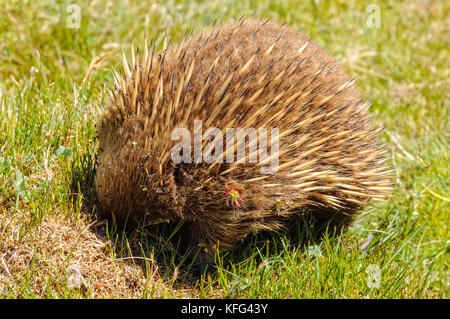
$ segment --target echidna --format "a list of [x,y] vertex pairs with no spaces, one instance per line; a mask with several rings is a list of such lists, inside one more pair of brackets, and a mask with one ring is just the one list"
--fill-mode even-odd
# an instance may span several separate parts
[[214,256],[217,249],[227,249],[250,233],[279,229],[301,214],[310,214],[321,220],[332,220],[336,228],[345,228],[361,207],[371,200],[383,200],[392,188],[391,168],[384,160],[385,147],[377,143],[377,136],[382,130],[374,127],[367,111],[370,103],[363,101],[358,90],[339,64],[305,35],[287,26],[267,21],[241,19],[235,22],[213,25],[195,36],[188,31],[177,45],[166,46],[161,53],[155,53],[155,45],[149,49],[146,42],[141,53],[133,51],[130,64],[123,56],[124,76],[114,73],[116,87],[99,117],[97,124],[100,151],[95,181],[98,200],[102,210],[115,216],[117,220],[140,223],[163,220],[187,222],[190,228],[188,242],[193,246],[202,247],[201,259],[207,260]]

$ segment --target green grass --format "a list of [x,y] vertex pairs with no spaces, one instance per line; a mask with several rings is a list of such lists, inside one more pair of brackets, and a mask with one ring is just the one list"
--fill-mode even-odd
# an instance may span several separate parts
[[[450,275],[449,203],[450,199],[449,118],[449,4],[444,1],[268,1],[169,1],[79,2],[81,17],[79,27],[70,27],[72,17],[68,1],[0,1],[0,296],[7,298],[58,298],[139,297],[266,298],[448,298]],[[120,69],[120,47],[129,52],[132,43],[143,43],[144,33],[160,42],[166,28],[176,40],[188,27],[198,31],[216,18],[226,21],[252,15],[259,18],[269,18],[304,31],[339,61],[350,76],[356,77],[365,98],[373,101],[372,113],[376,122],[386,128],[381,138],[393,148],[389,155],[397,170],[398,182],[391,202],[366,209],[346,234],[313,241],[315,230],[307,227],[278,234],[262,234],[248,238],[227,254],[217,256],[217,272],[197,280],[193,274],[193,262],[178,253],[175,226],[161,225],[156,229],[139,229],[130,233],[122,233],[96,214],[89,188],[97,145],[95,138],[96,106],[103,101],[108,88],[112,88],[112,68]],[[74,263],[80,266],[86,285],[72,289],[68,283],[68,266]],[[370,28],[367,23],[371,13],[366,10],[371,3],[379,6],[380,28]],[[368,285],[372,268],[380,270],[378,287]]]

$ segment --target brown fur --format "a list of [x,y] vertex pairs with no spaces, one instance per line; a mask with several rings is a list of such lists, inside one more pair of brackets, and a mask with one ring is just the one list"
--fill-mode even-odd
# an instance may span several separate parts
[[[186,220],[192,225],[190,244],[204,247],[204,259],[213,256],[218,244],[221,249],[228,248],[251,232],[279,229],[295,216],[308,213],[324,220],[334,218],[340,227],[347,225],[358,210],[371,199],[382,200],[392,187],[390,166],[383,163],[384,148],[375,141],[380,130],[375,129],[367,112],[369,104],[361,100],[360,93],[342,69],[330,56],[304,35],[288,27],[269,22],[242,20],[208,28],[196,36],[188,35],[177,45],[168,47],[160,54],[149,51],[146,44],[141,55],[132,55],[131,65],[124,59],[124,77],[116,75],[116,88],[109,103],[98,119],[98,136],[101,149],[96,177],[96,189],[102,209],[116,216],[117,220],[154,221],[162,219],[173,221]],[[195,120],[203,120],[203,130],[213,126],[224,130],[228,127],[278,128],[280,133],[280,169],[274,175],[261,175],[259,163],[206,164],[174,164],[169,153],[178,141],[170,141],[173,128],[186,127],[192,133]],[[230,204],[224,197],[230,188],[239,189],[242,196],[239,207]]]

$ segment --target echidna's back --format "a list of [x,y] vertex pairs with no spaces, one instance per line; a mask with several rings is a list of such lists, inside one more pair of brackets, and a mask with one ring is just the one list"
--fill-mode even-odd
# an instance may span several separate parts
[[[198,36],[184,38],[179,45],[169,48],[165,54],[166,81],[178,84],[183,78],[188,64],[195,60],[189,91],[183,96],[185,105],[189,104],[189,98],[193,98],[205,87],[202,103],[205,107],[201,109],[201,118],[208,119],[209,115],[225,97],[230,101],[236,101],[243,97],[232,116],[246,116],[271,103],[271,113],[296,103],[296,109],[302,108],[310,110],[318,110],[322,108],[339,108],[351,103],[361,103],[360,96],[339,64],[305,35],[289,27],[268,21],[241,20],[242,21],[216,26],[203,31]],[[291,123],[295,123],[297,119],[293,117],[274,123],[278,127],[289,127]],[[220,127],[220,118],[228,112],[225,106],[215,120],[216,127]],[[356,121],[349,118],[342,124],[352,128]],[[235,124],[244,123],[244,118],[240,118]],[[166,98],[171,99],[169,89]],[[253,128],[259,123],[251,122]],[[331,98],[324,104],[324,98]],[[269,124],[260,118],[264,125]],[[341,88],[339,95],[334,94]],[[347,84],[346,90],[341,89]],[[289,103],[282,103],[289,99]]]

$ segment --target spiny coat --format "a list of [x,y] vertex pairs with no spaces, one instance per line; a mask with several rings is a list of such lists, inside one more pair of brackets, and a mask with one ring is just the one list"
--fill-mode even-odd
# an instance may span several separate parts
[[[133,52],[130,63],[123,57],[124,76],[114,73],[116,86],[110,100],[99,116],[97,125],[100,150],[95,182],[99,202],[102,210],[123,221],[152,222],[163,220],[188,222],[191,228],[189,241],[191,245],[203,247],[202,258],[206,260],[214,256],[218,244],[220,249],[226,249],[252,232],[278,229],[300,214],[311,214],[321,220],[332,220],[339,228],[348,225],[357,211],[371,199],[380,201],[392,190],[391,168],[382,157],[386,149],[376,139],[381,130],[374,127],[368,112],[369,103],[363,101],[353,81],[331,57],[307,37],[289,27],[266,21],[240,20],[207,28],[197,35],[186,34],[177,45],[166,47],[159,55],[145,43],[141,54]],[[279,166],[275,174],[262,174],[260,168],[268,163],[259,157],[257,163],[249,163],[247,139],[245,161],[230,163],[195,163],[192,154],[191,163],[174,164],[170,151],[180,142],[171,139],[174,128],[187,128],[193,136],[194,120],[201,120],[204,130],[211,127],[219,128],[225,137],[226,128],[279,128]],[[210,141],[203,141],[204,148]]]

